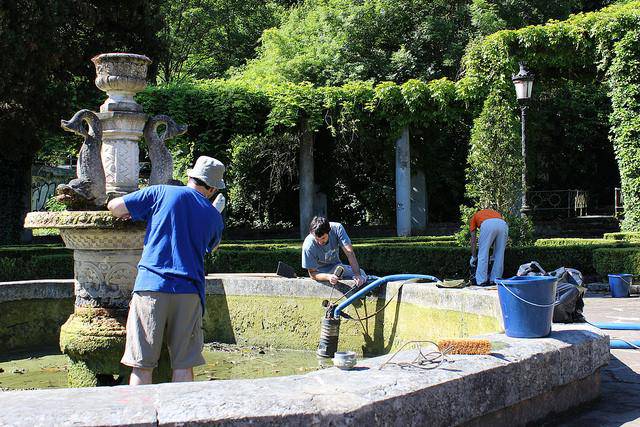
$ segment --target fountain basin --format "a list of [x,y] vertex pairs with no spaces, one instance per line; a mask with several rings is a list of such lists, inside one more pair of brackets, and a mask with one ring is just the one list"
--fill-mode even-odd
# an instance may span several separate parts
[[[429,335],[429,331],[445,331],[450,338],[453,331],[481,334],[496,344],[494,352],[486,356],[449,356],[450,362],[435,370],[408,369],[392,366],[378,369],[389,356],[376,357],[359,362],[355,370],[347,371],[331,368],[302,375],[266,379],[217,381],[182,384],[161,384],[137,388],[124,386],[96,388],[3,392],[0,423],[27,425],[79,423],[86,425],[223,423],[233,425],[250,423],[269,424],[316,425],[330,423],[337,425],[376,424],[401,425],[413,424],[444,425],[506,425],[523,424],[595,399],[599,392],[600,368],[609,362],[608,339],[595,329],[581,325],[554,325],[550,337],[538,339],[515,339],[496,332],[501,328],[499,306],[495,290],[441,289],[429,284],[406,284],[400,295],[400,304],[390,303],[383,318],[369,324],[369,335],[375,346],[365,339],[359,329],[342,329],[339,350],[367,351],[381,346],[391,351],[404,341]],[[274,345],[296,342],[303,348],[317,344],[322,299],[337,296],[331,288],[308,279],[285,279],[268,275],[239,275],[211,275],[207,277],[207,314],[204,328],[208,335],[249,343],[275,341]],[[0,311],[9,302],[29,297],[26,287],[33,288],[34,301],[43,299],[42,284],[0,284]],[[458,314],[451,326],[438,324],[443,317],[433,316],[434,309]],[[399,284],[391,283],[380,297],[381,301],[394,294]],[[411,350],[398,354],[398,361],[411,360],[416,354]],[[371,308],[380,302],[377,297],[365,301]],[[57,293],[60,299],[70,298],[70,288],[67,294]],[[39,411],[31,411],[34,401],[38,401]],[[56,282],[49,282],[51,288],[63,287]],[[306,314],[316,305],[318,312]]]

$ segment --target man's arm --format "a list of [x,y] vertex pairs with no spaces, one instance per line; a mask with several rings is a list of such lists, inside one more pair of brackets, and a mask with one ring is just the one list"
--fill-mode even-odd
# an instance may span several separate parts
[[113,199],[109,202],[107,206],[110,212],[116,217],[125,219],[129,219],[131,216],[128,210],[122,197],[117,198]]
[[471,249],[472,258],[475,258],[476,256],[476,241],[477,236],[476,234],[477,230],[472,230],[474,231],[471,231],[470,243]]
[[360,269],[355,253],[351,244],[342,246],[342,248],[348,260],[353,272],[355,281],[357,286],[364,284],[365,280],[360,274]]
[[312,268],[308,269],[309,276],[314,280],[319,281],[327,281],[334,285],[339,281],[339,279],[335,274],[325,273],[319,273],[317,269],[310,269]]

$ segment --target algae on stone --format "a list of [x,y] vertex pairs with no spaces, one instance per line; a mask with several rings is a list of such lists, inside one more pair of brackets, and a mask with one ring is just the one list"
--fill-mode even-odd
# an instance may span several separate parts
[[[317,349],[321,320],[325,311],[318,298],[260,296],[208,295],[204,322],[205,340],[254,345],[271,345],[278,348],[290,348],[312,350]],[[378,355],[388,353],[410,340],[433,340],[443,338],[459,338],[500,330],[500,324],[495,318],[456,311],[431,308],[400,302],[396,300],[375,316],[362,322],[342,319],[339,344],[340,349],[357,351],[360,355]],[[385,300],[372,297],[362,301],[347,310],[352,316],[365,317],[374,313],[385,304]]]

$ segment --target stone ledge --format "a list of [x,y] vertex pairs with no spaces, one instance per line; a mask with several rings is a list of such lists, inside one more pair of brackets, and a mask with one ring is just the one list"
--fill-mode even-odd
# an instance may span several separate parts
[[[332,368],[303,375],[275,378],[153,385],[135,388],[127,387],[0,392],[3,408],[0,412],[0,425],[125,425],[135,424],[164,425],[221,423],[227,425],[355,425],[453,425],[472,421],[487,414],[500,418],[499,412],[542,395],[554,399],[547,393],[584,380],[596,386],[600,368],[609,362],[608,339],[590,327],[555,325],[551,337],[540,339],[513,339],[500,334],[486,336],[489,340],[503,342],[507,347],[486,356],[450,356],[450,362],[435,370],[426,370],[393,366],[377,369],[389,356],[382,356],[359,363],[357,370],[347,372]],[[525,405],[518,410],[519,418],[510,420],[512,425],[544,417],[551,410],[538,405]],[[399,353],[399,360],[411,360],[415,355],[415,350]],[[33,410],[33,403],[38,401],[38,411]]]
[[[257,293],[261,295],[330,298],[337,298],[341,292],[346,292],[354,283],[350,280],[342,280],[335,290],[328,282],[318,282],[309,278],[296,278],[290,279],[281,277],[274,274],[248,274],[237,273],[233,274],[211,274],[206,276],[206,294],[219,295],[253,295]],[[494,317],[502,322],[501,313],[496,290],[476,287],[457,289],[437,288],[434,283],[408,283],[403,286],[401,298],[403,302],[446,310],[461,311],[474,314]],[[391,282],[381,289],[380,297],[390,297],[394,295],[402,282]]]
[[[608,283],[598,282],[593,282],[595,283],[590,283],[586,285],[589,292],[604,293],[610,293],[610,287]],[[632,284],[630,287],[630,294],[640,294],[640,285]]]
[[24,228],[52,228],[73,229],[92,228],[115,229],[145,229],[147,223],[143,222],[134,222],[128,219],[120,219],[115,217],[108,211],[62,211],[58,212],[31,212],[26,215]]
[[44,280],[18,281],[10,282],[0,282],[0,303],[19,300],[44,299],[66,299],[74,297],[74,290],[75,280],[71,279],[57,280],[46,279]]

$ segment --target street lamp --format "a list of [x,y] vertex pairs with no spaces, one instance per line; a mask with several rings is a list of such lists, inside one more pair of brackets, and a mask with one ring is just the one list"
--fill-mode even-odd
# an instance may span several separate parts
[[525,125],[528,106],[532,91],[534,79],[534,74],[530,72],[522,62],[519,63],[520,68],[519,72],[512,77],[521,111],[521,150],[523,163],[522,174],[522,197],[521,216],[525,217],[529,210],[526,193],[527,192],[526,173],[527,169],[526,164],[526,127]]

